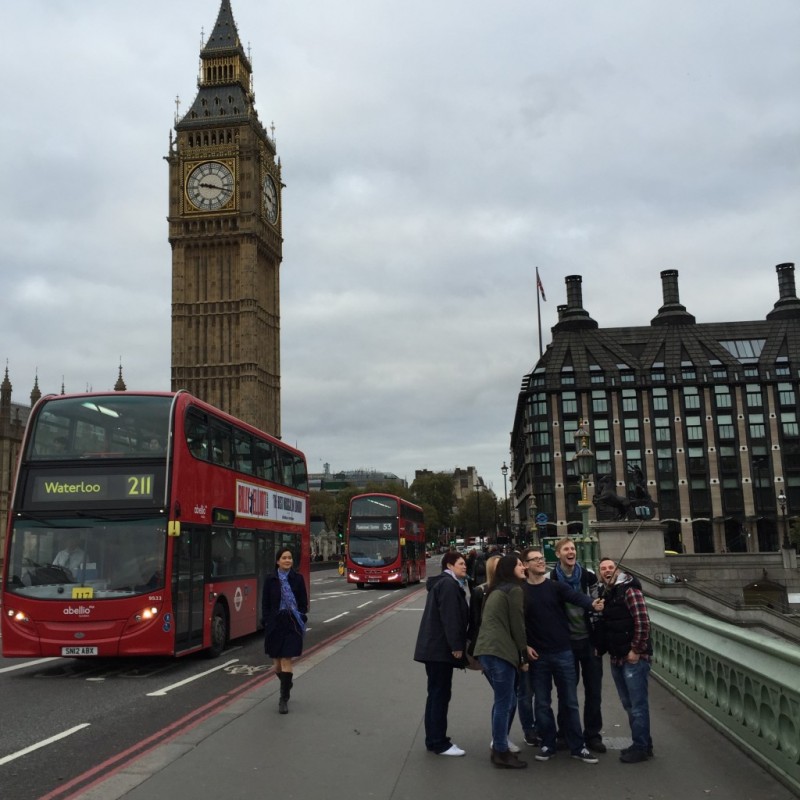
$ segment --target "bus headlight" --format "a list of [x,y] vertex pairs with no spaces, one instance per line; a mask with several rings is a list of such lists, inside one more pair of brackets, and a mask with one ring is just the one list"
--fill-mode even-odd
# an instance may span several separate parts
[[154,619],[158,614],[160,610],[156,607],[148,607],[137,612],[133,617],[133,621],[137,622],[148,621]]
[[27,624],[31,622],[30,618],[25,612],[21,611],[17,611],[13,609],[7,609],[7,615],[15,621],[20,623]]

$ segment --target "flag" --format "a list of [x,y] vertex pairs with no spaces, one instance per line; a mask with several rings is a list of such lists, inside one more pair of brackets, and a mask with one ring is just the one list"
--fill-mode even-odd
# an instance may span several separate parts
[[537,288],[540,294],[543,301],[547,301],[546,300],[545,292],[541,281],[539,276],[538,267],[536,269],[536,282]]

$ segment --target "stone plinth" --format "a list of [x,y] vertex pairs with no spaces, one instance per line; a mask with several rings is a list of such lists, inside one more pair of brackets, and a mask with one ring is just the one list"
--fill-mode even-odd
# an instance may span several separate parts
[[649,560],[664,559],[664,536],[667,525],[656,521],[647,521],[643,522],[622,520],[610,522],[596,522],[592,524],[592,532],[597,536],[600,558],[608,557],[618,561],[622,559],[627,562],[645,559]]

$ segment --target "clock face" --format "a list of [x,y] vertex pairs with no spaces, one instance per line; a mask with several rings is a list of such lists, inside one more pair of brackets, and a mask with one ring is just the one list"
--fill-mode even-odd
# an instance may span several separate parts
[[189,200],[195,208],[205,211],[211,211],[218,210],[226,206],[233,196],[234,188],[234,178],[230,169],[221,163],[212,161],[201,164],[193,169],[189,175],[186,185],[186,191]]
[[279,205],[277,188],[272,177],[268,175],[264,178],[263,185],[263,195],[264,211],[269,222],[273,224],[277,222],[279,210]]

